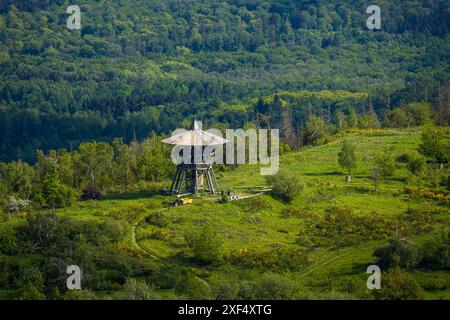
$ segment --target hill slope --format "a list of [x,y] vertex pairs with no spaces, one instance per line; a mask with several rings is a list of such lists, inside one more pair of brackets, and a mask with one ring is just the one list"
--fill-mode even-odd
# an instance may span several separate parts
[[[371,99],[364,103],[379,111],[387,105],[394,107],[413,101],[428,101],[437,104],[439,90],[448,83],[449,47],[448,43],[449,19],[448,1],[381,1],[383,28],[379,33],[366,29],[366,1],[258,1],[250,0],[214,1],[149,1],[145,0],[123,1],[78,1],[82,14],[82,30],[70,32],[66,27],[66,1],[25,1],[9,0],[0,2],[0,162],[21,159],[34,162],[36,149],[64,148],[75,149],[80,142],[88,140],[110,140],[114,137],[124,137],[126,141],[145,138],[150,132],[167,133],[195,117],[211,123],[219,122],[233,128],[241,127],[243,119],[251,120],[253,109],[230,119],[221,115],[225,105],[283,90],[343,90],[371,94]],[[305,121],[304,117],[296,120],[296,127],[300,127]],[[322,112],[312,101],[312,113]],[[359,112],[366,110],[363,104],[358,104]]]
[[[184,297],[195,298],[242,298],[263,297],[267,286],[281,286],[282,296],[272,296],[280,299],[303,298],[374,298],[366,286],[366,267],[377,262],[372,252],[397,233],[407,237],[419,245],[436,238],[441,231],[450,230],[449,209],[440,202],[406,193],[405,187],[414,183],[401,164],[393,176],[383,180],[376,191],[369,177],[376,153],[387,152],[397,156],[417,148],[419,140],[419,132],[377,130],[372,133],[354,133],[344,137],[357,146],[358,165],[351,183],[344,183],[344,174],[337,164],[337,154],[344,138],[340,138],[324,146],[309,148],[281,157],[281,169],[304,180],[307,186],[304,191],[293,203],[288,204],[273,198],[268,194],[225,203],[209,198],[194,199],[193,204],[179,207],[168,207],[168,197],[152,193],[113,195],[101,201],[80,202],[70,208],[56,210],[58,219],[70,219],[64,222],[68,230],[78,230],[84,237],[73,242],[76,255],[61,256],[64,260],[83,264],[87,273],[85,286],[101,297],[117,297],[121,295],[124,278],[135,277],[156,285],[154,292],[164,298]],[[246,186],[262,186],[267,183],[258,173],[258,167],[249,165],[219,172],[221,188],[230,186],[241,195],[252,193]],[[425,298],[450,297],[448,271],[422,268],[410,274],[423,288]],[[214,245],[206,243],[204,249],[209,255],[219,247],[223,248],[224,258],[210,263],[201,262],[194,244],[197,230],[203,230],[202,238],[209,238]],[[23,218],[15,218],[2,225],[2,229],[26,223]],[[29,256],[20,254],[14,258],[26,265]],[[30,256],[36,259],[47,258],[37,251]],[[83,226],[82,221],[87,221],[91,227]],[[6,274],[12,273],[4,264]],[[101,228],[91,230],[97,224]],[[115,230],[112,236],[108,230]]]

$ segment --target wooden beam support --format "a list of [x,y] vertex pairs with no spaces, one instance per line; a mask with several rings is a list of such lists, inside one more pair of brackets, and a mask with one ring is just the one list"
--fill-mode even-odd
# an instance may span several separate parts
[[199,195],[199,182],[200,174],[204,175],[203,176],[203,189],[205,189],[204,181],[205,179],[208,187],[208,191],[214,195],[221,192],[215,175],[215,174],[211,165],[207,166],[206,164],[201,164],[197,165],[191,166],[182,165],[178,166],[173,180],[171,184],[170,191],[172,195],[176,194],[180,194],[183,190],[183,183],[185,191],[190,192],[195,195]]

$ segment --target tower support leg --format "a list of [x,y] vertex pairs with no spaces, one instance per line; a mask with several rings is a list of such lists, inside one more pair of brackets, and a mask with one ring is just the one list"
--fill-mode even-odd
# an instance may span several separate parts
[[212,179],[210,170],[208,169],[204,171],[206,172],[205,173],[209,190],[214,196],[216,192],[215,191],[215,187],[214,187]]
[[177,185],[178,179],[180,172],[180,168],[177,167],[177,169],[174,177],[170,188],[170,193],[173,195],[174,194],[176,189],[177,189]]
[[220,193],[220,189],[218,184],[216,178],[215,174],[212,168],[210,169],[212,177],[214,184],[215,187],[217,192]]
[[[184,191],[189,192],[197,196],[199,193],[199,188],[206,190],[206,187],[204,183],[205,178],[206,180],[208,191],[214,195],[221,192],[214,172],[212,166],[195,168],[187,166],[186,167],[178,166],[170,187],[170,192],[172,195],[176,194],[180,194]],[[199,182],[200,178],[202,178],[202,183]]]
[[178,188],[177,190],[178,194],[181,194],[183,182],[184,178],[185,178],[186,172],[185,170],[181,170],[181,175],[180,175]]

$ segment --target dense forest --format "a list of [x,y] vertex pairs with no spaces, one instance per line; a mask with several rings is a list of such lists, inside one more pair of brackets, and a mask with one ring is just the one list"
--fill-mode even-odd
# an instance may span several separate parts
[[[0,300],[149,299],[388,299],[450,299],[450,4],[448,0],[380,0],[375,3],[363,0],[1,0],[0,5]],[[167,194],[176,166],[170,161],[171,146],[161,142],[175,128],[190,127],[194,119],[203,121],[203,129],[279,129],[281,134],[279,172],[272,176],[261,176],[261,165],[213,165],[222,192],[213,196],[204,187],[197,196]],[[67,26],[69,4],[81,7],[81,30],[69,30]],[[381,30],[368,30],[369,4],[381,7]],[[382,270],[381,288],[369,288],[367,267],[376,264]],[[68,265],[80,267],[81,288],[70,288]]]
[[64,149],[76,150],[81,142],[99,140],[110,142],[119,136],[125,143],[144,140],[150,133],[165,134],[178,127],[189,125],[194,117],[202,120],[209,126],[239,128],[252,124],[285,128],[284,139],[294,148],[309,142],[304,136],[309,120],[315,116],[327,125],[341,127],[343,117],[361,117],[379,124],[393,125],[387,116],[397,107],[407,109],[409,104],[419,102],[431,105],[438,124],[447,124],[449,120],[449,44],[450,14],[448,1],[377,1],[382,11],[382,29],[374,32],[366,28],[368,1],[326,1],[248,0],[212,1],[192,0],[76,1],[81,9],[81,30],[70,31],[66,27],[68,1],[64,0],[28,1],[6,0],[0,3],[0,161],[22,160],[35,163],[38,159],[36,150]]

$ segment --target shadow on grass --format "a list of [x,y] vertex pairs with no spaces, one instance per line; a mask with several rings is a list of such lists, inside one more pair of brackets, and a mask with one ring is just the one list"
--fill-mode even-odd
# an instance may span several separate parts
[[397,182],[403,183],[406,183],[408,179],[407,177],[390,177],[389,179],[385,179],[388,181]]
[[164,264],[169,265],[175,265],[184,268],[200,267],[201,268],[213,266],[213,264],[211,263],[204,262],[197,259],[193,256],[184,254],[185,253],[175,253],[174,255],[167,257],[162,260]]
[[157,195],[163,195],[163,191],[138,191],[136,192],[118,193],[108,194],[103,196],[102,195],[100,200],[132,200],[136,199],[147,198]]
[[374,187],[370,186],[355,186],[349,185],[347,188],[347,194],[372,194],[374,190],[375,191]]
[[309,176],[343,176],[343,173],[341,172],[335,171],[333,172],[329,172],[313,173],[305,173],[302,175]]

